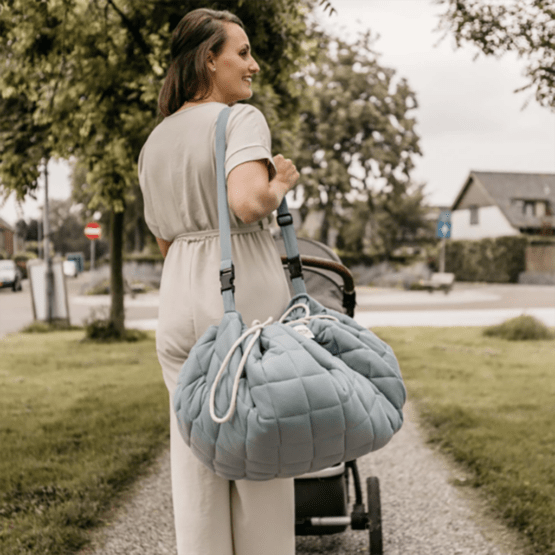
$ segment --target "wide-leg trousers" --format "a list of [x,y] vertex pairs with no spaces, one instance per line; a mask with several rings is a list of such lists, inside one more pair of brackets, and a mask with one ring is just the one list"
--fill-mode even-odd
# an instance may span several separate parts
[[294,479],[278,479],[266,481],[229,481],[219,477],[197,460],[180,435],[174,410],[170,408],[171,428],[171,472],[175,525],[178,555],[295,555],[294,510]]
[[[278,479],[267,481],[230,481],[220,478],[198,460],[181,437],[173,408],[173,395],[176,388],[179,372],[193,345],[209,326],[220,322],[223,315],[223,304],[220,292],[219,274],[220,252],[217,230],[210,234],[189,234],[173,242],[165,261],[160,292],[159,324],[157,332],[157,350],[165,382],[170,395],[171,476],[178,555],[295,555],[295,507],[293,479]],[[278,319],[286,308],[290,295],[280,259],[270,233],[254,226],[258,231],[232,231],[232,241],[236,271],[236,304],[246,323],[257,319],[263,321],[270,316]]]

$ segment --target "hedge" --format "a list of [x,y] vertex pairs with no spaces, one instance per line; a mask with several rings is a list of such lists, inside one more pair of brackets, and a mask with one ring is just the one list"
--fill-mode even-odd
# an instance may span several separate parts
[[126,262],[149,263],[152,264],[161,263],[165,260],[161,253],[157,253],[155,254],[134,254],[124,255],[123,260]]
[[525,271],[525,253],[529,240],[522,236],[507,236],[493,239],[489,238],[476,241],[465,240],[457,241],[447,241],[445,251],[445,271],[454,273],[457,281],[508,283],[518,283],[519,274]]

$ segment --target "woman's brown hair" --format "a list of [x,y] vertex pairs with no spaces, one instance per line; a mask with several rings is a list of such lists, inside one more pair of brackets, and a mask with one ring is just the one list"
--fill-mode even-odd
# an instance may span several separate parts
[[174,113],[187,101],[205,99],[210,93],[211,78],[206,63],[210,52],[216,56],[220,54],[227,38],[224,23],[234,23],[240,25],[244,30],[244,25],[238,17],[227,11],[218,11],[202,8],[193,11],[184,16],[173,32],[172,37],[170,66],[160,93],[158,103],[159,110],[162,116],[166,117]]

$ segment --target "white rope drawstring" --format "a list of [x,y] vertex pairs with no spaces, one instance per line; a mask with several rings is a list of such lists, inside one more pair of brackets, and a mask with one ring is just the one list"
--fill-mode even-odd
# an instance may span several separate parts
[[[253,321],[252,327],[245,331],[234,344],[224,359],[211,389],[209,406],[211,419],[217,423],[225,423],[231,418],[235,410],[237,394],[240,380],[247,358],[261,333],[263,328],[273,322],[273,318],[271,317],[261,324],[258,320]],[[215,398],[217,386],[231,358],[235,351],[240,345],[244,339],[254,333],[254,335],[244,352],[237,370],[234,381],[232,392],[232,400],[228,411],[226,415],[220,418],[215,413]]]
[[[210,394],[209,408],[211,417],[214,422],[221,424],[229,421],[235,412],[239,383],[248,357],[255,343],[262,333],[263,328],[273,323],[273,318],[271,317],[262,323],[257,320],[253,321],[252,326],[248,329],[237,339],[224,359],[212,386]],[[254,334],[244,352],[236,372],[232,390],[230,406],[226,414],[222,417],[218,417],[215,413],[215,400],[216,390],[223,374],[235,351],[250,334]],[[283,324],[289,326],[307,324],[310,320],[317,319],[326,319],[338,321],[338,319],[329,315],[310,315],[309,306],[303,303],[299,303],[289,308],[282,316],[278,322],[284,323],[285,318],[294,310],[298,308],[303,308],[307,314],[303,317]]]
[[309,305],[302,303],[298,303],[289,308],[282,316],[279,321],[280,323],[284,323],[285,318],[294,310],[298,308],[303,308],[307,314],[303,317],[286,323],[284,324],[290,326],[300,324],[307,324],[310,320],[317,319],[326,319],[335,321],[339,321],[337,318],[330,315],[310,315]]

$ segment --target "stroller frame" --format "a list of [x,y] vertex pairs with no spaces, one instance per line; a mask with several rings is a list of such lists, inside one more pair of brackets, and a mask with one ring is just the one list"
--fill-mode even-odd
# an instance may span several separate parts
[[[335,534],[345,531],[349,526],[354,530],[369,530],[369,555],[383,555],[383,549],[380,490],[379,480],[375,475],[366,479],[368,511],[364,505],[361,482],[356,459],[321,471],[307,474],[295,479],[295,499],[296,509],[295,532],[298,536]],[[342,305],[347,315],[353,317],[356,304],[356,296],[353,276],[349,269],[342,265],[336,254],[322,244],[322,250],[333,259],[301,255],[301,267],[311,272],[326,277],[322,271],[335,273],[342,278],[343,284],[340,288],[342,292]],[[349,500],[349,475],[352,476],[355,498],[353,509],[348,515]],[[288,262],[287,256],[281,256],[282,263],[287,268]]]

